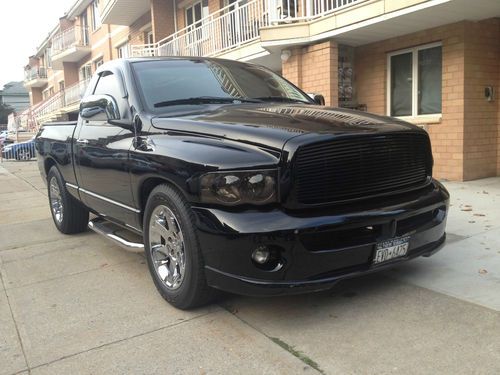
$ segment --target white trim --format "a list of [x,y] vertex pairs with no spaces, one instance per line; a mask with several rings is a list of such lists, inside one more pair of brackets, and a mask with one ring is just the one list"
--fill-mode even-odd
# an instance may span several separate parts
[[125,44],[130,42],[129,36],[125,36],[127,37],[122,38],[113,44],[113,48],[117,49]]
[[186,0],[179,2],[177,5],[177,9],[184,9],[193,5],[198,2],[200,2],[203,0]]
[[89,61],[91,62],[89,63],[94,63],[96,61],[100,59],[103,59],[104,55],[102,52],[101,54],[97,55]]
[[110,33],[107,33],[104,37],[100,39],[96,42],[95,43],[91,43],[91,50],[94,50],[98,48],[103,44],[107,42],[109,39],[113,37],[117,34],[121,32],[127,28],[129,26],[120,26],[118,27]]
[[418,114],[418,51],[438,47],[442,47],[442,42],[434,42],[391,52],[387,54],[386,63],[386,114],[391,117],[391,58],[394,56],[410,53],[412,53],[412,114],[409,116],[398,116],[402,119],[407,119],[411,122],[418,122],[419,119],[424,121],[431,117],[435,120],[438,116],[440,123],[441,113],[421,115]]
[[395,117],[399,119],[417,125],[428,124],[434,124],[441,123],[442,119],[442,115],[440,114],[432,114],[428,115],[409,116],[405,116]]
[[152,22],[148,22],[148,23],[139,28],[139,32],[144,32],[148,31],[152,29]]

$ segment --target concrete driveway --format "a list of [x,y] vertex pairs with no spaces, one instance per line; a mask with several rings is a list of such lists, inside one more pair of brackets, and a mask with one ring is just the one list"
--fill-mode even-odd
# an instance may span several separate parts
[[0,167],[0,374],[28,373],[39,374],[99,374],[122,373],[145,374],[429,374],[500,374],[500,179],[489,179],[467,183],[446,183],[453,196],[448,228],[449,240],[445,248],[433,257],[420,259],[386,272],[340,283],[330,291],[299,296],[267,299],[226,296],[216,304],[189,312],[177,310],[169,306],[157,293],[150,278],[143,256],[126,252],[92,232],[67,237],[57,232],[51,220],[45,190],[34,162],[4,162]]

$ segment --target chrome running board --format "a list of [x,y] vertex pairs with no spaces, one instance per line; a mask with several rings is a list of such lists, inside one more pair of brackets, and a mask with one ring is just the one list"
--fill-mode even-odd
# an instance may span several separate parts
[[142,241],[142,237],[120,226],[106,220],[100,217],[89,220],[88,227],[95,232],[102,235],[116,244],[129,251],[137,253],[142,253],[144,250],[144,245]]

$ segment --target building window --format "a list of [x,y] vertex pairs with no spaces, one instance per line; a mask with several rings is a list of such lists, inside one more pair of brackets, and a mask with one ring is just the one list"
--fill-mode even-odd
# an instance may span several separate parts
[[152,30],[150,30],[145,33],[145,44],[154,44],[154,41],[153,34]]
[[101,27],[101,23],[102,25],[101,18],[99,8],[99,0],[94,0],[92,4],[92,30],[94,31]]
[[91,68],[91,63],[83,65],[80,69],[79,74],[80,81],[89,81],[92,75]]
[[129,53],[129,46],[128,42],[117,47],[117,52],[118,58],[128,58],[130,54]]
[[47,48],[45,51],[45,60],[44,64],[47,68],[51,68],[52,67],[52,63],[51,48]]
[[441,43],[417,47],[389,54],[388,59],[388,113],[392,116],[416,116],[437,114],[441,114],[442,100],[442,48]]
[[103,66],[103,58],[100,58],[94,62],[94,70],[97,70],[102,64]]
[[64,79],[63,81],[59,81],[58,83],[59,89],[59,91],[64,91],[65,87]]
[[198,2],[190,6],[185,9],[186,25],[187,27],[194,28],[201,26],[202,12],[202,2]]

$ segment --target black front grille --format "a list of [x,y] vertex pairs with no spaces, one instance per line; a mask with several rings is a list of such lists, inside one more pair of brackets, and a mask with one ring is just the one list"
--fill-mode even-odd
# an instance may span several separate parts
[[298,149],[295,165],[297,201],[301,204],[319,204],[351,200],[424,186],[432,172],[432,158],[429,139],[426,134],[412,133],[379,135],[368,135],[344,138],[302,146]]

